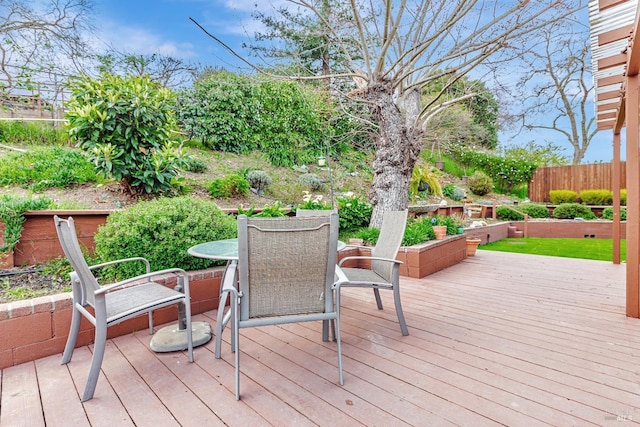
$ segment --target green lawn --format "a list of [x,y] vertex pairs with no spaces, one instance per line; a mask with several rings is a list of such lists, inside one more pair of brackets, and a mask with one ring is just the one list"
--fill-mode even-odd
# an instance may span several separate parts
[[[531,254],[597,260],[612,261],[613,255],[613,241],[609,239],[565,238],[532,238],[509,238],[485,245],[481,245],[478,249]],[[626,240],[621,240],[621,259],[623,262],[626,258]]]

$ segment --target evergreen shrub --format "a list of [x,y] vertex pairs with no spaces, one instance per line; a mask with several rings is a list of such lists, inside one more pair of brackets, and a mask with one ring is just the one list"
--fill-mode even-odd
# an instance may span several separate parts
[[588,206],[576,203],[563,203],[558,206],[554,209],[553,214],[554,218],[561,219],[571,219],[575,218],[592,219],[596,219],[595,215]]
[[[109,215],[104,226],[100,227],[94,238],[96,243],[96,254],[102,262],[132,257],[143,257],[149,260],[153,271],[176,267],[188,270],[202,269],[212,266],[215,262],[194,257],[187,253],[188,248],[199,243],[236,237],[237,228],[235,219],[224,212],[214,202],[188,197],[160,198],[155,200],[140,202],[123,210],[114,212]],[[119,264],[109,271],[119,279],[144,273],[144,265],[135,262]]]
[[613,200],[613,195],[612,191],[605,189],[591,189],[589,190],[583,190],[579,193],[579,197],[582,203],[589,205],[611,205]]
[[575,203],[578,195],[578,193],[572,190],[549,190],[549,195],[551,202],[555,205],[559,205],[565,203]]

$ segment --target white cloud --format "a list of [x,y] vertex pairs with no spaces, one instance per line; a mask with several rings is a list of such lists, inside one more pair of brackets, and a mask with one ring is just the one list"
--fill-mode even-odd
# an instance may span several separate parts
[[104,25],[99,36],[104,43],[117,49],[128,53],[143,54],[152,54],[157,53],[178,58],[188,59],[196,56],[192,43],[172,40],[168,40],[157,34],[147,29],[134,26],[125,26],[113,23]]

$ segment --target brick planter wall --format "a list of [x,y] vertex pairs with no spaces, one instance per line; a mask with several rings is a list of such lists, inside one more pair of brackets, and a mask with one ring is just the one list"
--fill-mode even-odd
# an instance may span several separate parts
[[[72,309],[72,300],[71,293],[64,293],[0,305],[0,369],[62,352],[68,335]],[[219,288],[224,270],[224,266],[212,269],[189,272],[192,312],[196,314],[216,309],[219,302]],[[110,327],[108,331],[108,338],[115,337],[137,331],[148,334],[148,316],[140,316]],[[154,326],[177,320],[177,307],[173,306],[154,311]],[[93,343],[94,327],[83,317],[77,343],[77,347]],[[155,280],[171,287],[176,285],[176,277],[168,275]]]

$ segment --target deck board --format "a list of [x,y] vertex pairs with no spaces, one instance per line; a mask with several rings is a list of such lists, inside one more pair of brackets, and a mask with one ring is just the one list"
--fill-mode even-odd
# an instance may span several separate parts
[[[320,341],[320,321],[241,330],[241,401],[235,401],[234,357],[229,348],[229,331],[224,331],[222,360],[214,359],[213,342],[196,349],[196,362],[190,365],[184,352],[157,354],[149,349],[149,335],[141,332],[109,340],[94,400],[79,403],[91,358],[91,346],[76,348],[71,364],[59,365],[60,354],[6,369],[0,373],[0,426],[64,425],[64,414],[68,425],[208,426],[283,425],[428,425],[459,426],[524,425],[620,425],[620,421],[637,425],[640,419],[640,320],[625,317],[625,266],[602,262],[479,251],[475,257],[423,279],[401,278],[403,305],[411,336],[401,336],[390,292],[381,292],[384,310],[377,310],[371,290],[352,288],[343,289],[342,329],[345,386],[339,386],[335,343]],[[215,324],[215,310],[195,317]]]

